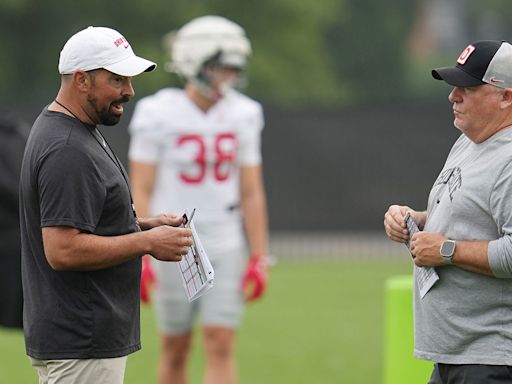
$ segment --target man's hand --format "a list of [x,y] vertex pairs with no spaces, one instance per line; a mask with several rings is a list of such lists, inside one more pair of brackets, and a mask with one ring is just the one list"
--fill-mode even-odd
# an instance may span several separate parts
[[425,211],[421,212],[415,211],[407,206],[391,205],[388,209],[384,216],[384,225],[385,231],[389,239],[397,242],[404,243],[409,239],[409,233],[404,218],[407,212],[410,213],[412,218],[421,229],[425,224],[427,215]]
[[144,233],[150,240],[150,246],[146,251],[146,253],[161,261],[180,261],[184,255],[188,253],[189,248],[192,244],[192,230],[189,228],[179,228],[167,225],[161,225],[144,232]]
[[150,301],[151,292],[156,282],[156,278],[151,264],[151,260],[150,256],[143,256],[142,263],[141,281],[140,288],[140,298],[143,304],[148,304]]
[[242,288],[244,293],[245,301],[250,302],[259,299],[264,293],[268,279],[267,266],[266,258],[257,256],[251,256],[248,263],[245,273],[242,280]]
[[444,261],[440,254],[440,246],[447,238],[435,232],[418,232],[411,238],[410,247],[414,263],[420,267],[435,267],[444,265]]

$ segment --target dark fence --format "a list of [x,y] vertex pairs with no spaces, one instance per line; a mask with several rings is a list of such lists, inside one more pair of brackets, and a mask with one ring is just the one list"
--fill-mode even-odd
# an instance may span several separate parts
[[365,231],[382,228],[383,214],[390,204],[399,203],[420,209],[425,209],[429,190],[443,164],[449,149],[460,132],[454,128],[450,103],[438,105],[410,105],[370,106],[347,110],[331,111],[313,110],[292,112],[271,109],[267,109],[267,127],[264,133],[264,159],[271,228],[278,230],[315,230]]

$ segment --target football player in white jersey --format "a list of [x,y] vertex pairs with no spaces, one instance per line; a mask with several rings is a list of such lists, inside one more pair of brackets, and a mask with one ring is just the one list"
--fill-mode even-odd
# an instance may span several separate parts
[[260,139],[264,122],[261,104],[235,90],[243,79],[243,70],[252,49],[243,29],[236,23],[219,16],[204,16],[186,23],[170,40],[171,68],[186,80],[185,89],[167,88],[138,101],[129,129],[131,134],[129,154],[132,187],[136,208],[143,215],[164,211],[184,212],[196,207],[194,220],[196,229],[215,270],[215,286],[203,296],[191,303],[187,300],[176,265],[152,262],[155,270],[154,276],[148,259],[144,261],[141,295],[143,301],[149,300],[147,287],[156,276],[154,301],[162,340],[162,348],[158,371],[159,383],[186,383],[187,360],[190,350],[194,317],[198,314],[202,324],[206,361],[204,383],[232,384],[238,382],[235,360],[235,334],[241,320],[244,303],[262,297],[267,279],[267,214],[261,162]]

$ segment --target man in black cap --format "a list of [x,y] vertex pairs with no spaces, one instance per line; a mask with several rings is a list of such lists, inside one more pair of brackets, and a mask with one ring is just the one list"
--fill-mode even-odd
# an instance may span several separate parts
[[[462,133],[451,149],[445,164],[431,190],[426,211],[417,211],[402,205],[391,205],[384,216],[384,227],[390,240],[404,243],[409,240],[414,264],[415,283],[414,287],[415,357],[435,362],[430,384],[451,383],[512,383],[512,216],[512,81],[512,44],[500,41],[478,41],[465,48],[458,58],[456,66],[434,69],[431,76],[454,86],[448,97],[453,106],[454,124]],[[404,219],[408,212],[422,230],[410,238]],[[434,268],[439,278],[427,287],[421,278],[428,267]]]

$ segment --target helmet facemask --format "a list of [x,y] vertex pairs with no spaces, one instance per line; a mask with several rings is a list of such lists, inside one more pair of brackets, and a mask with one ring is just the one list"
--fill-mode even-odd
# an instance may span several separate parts
[[242,89],[247,83],[245,73],[245,57],[235,52],[230,54],[219,51],[212,57],[204,62],[196,76],[190,79],[197,85],[202,93],[206,96],[217,100],[223,97],[234,89]]

